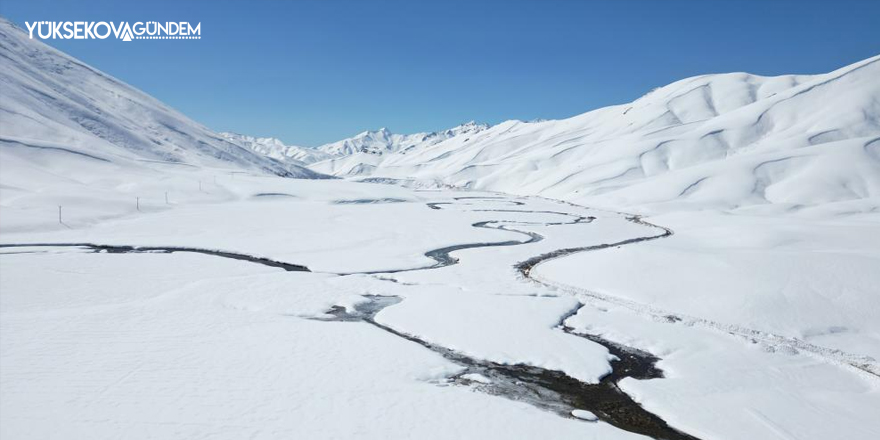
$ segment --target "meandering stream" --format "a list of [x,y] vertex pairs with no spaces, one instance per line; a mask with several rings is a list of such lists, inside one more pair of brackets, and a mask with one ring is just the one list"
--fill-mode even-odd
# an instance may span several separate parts
[[[565,320],[577,312],[579,306],[560,318],[558,328],[570,334],[588,339],[605,347],[618,359],[611,361],[612,372],[594,384],[581,382],[562,372],[523,364],[505,364],[474,358],[376,322],[375,317],[382,309],[402,301],[398,296],[368,296],[367,301],[350,310],[336,306],[327,311],[330,321],[360,321],[376,327],[388,333],[418,344],[463,367],[462,372],[450,378],[452,382],[473,387],[487,393],[525,402],[566,417],[572,417],[572,410],[590,411],[600,420],[624,430],[658,439],[679,440],[695,440],[695,438],[671,427],[659,417],[645,410],[616,385],[626,377],[642,380],[662,378],[663,374],[655,365],[659,359],[648,353],[608,341],[596,335],[580,334],[565,326]],[[570,221],[536,222],[512,220],[488,220],[472,223],[472,227],[494,229],[522,234],[523,240],[456,244],[428,251],[424,255],[435,262],[425,266],[336,274],[341,276],[359,274],[385,274],[436,269],[458,264],[459,260],[450,254],[457,251],[477,248],[524,245],[541,241],[545,238],[538,233],[514,228],[508,225],[522,225],[555,226],[591,223],[595,218],[559,211],[516,209],[474,209],[475,212],[492,212],[559,215],[569,217]],[[0,244],[0,248],[59,247],[79,248],[95,252],[120,253],[160,253],[189,252],[250,262],[291,271],[308,272],[307,266],[227,251],[175,246],[150,246],[108,245],[89,243],[23,243],[19,244]],[[625,219],[644,226],[663,229],[663,233],[592,246],[559,249],[530,258],[514,265],[524,278],[529,279],[532,268],[545,261],[579,252],[596,250],[666,237],[672,234],[671,230],[645,222],[635,215]],[[502,197],[457,197],[455,202],[431,202],[428,207],[434,210],[458,203],[473,206],[472,202],[458,202],[459,200],[505,202],[515,206],[525,206],[523,202]],[[384,203],[366,200],[345,201],[345,203]],[[474,377],[485,378],[475,382]]]

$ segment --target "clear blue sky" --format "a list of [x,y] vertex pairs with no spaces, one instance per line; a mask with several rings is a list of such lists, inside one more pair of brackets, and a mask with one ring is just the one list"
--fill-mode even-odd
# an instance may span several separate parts
[[880,53],[880,1],[538,1],[477,2],[367,1],[91,1],[0,0],[0,14],[23,26],[24,21],[201,21],[202,40],[182,41],[54,40],[52,45],[143,90],[214,129],[277,137],[290,144],[316,145],[384,126],[395,132],[434,131],[472,120],[495,123],[508,119],[560,118],[637,98],[650,89],[692,75],[740,70],[765,75],[825,72]]

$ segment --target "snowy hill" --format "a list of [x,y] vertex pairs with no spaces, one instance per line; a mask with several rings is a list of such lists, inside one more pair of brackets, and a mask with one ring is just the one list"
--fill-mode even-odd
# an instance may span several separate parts
[[410,152],[416,152],[454,138],[460,135],[465,135],[461,139],[469,140],[470,136],[491,128],[486,124],[480,124],[473,121],[439,132],[408,134],[394,134],[384,127],[375,131],[366,131],[352,137],[318,147],[318,150],[328,153],[330,157],[314,168],[325,170],[321,172],[339,175],[349,175],[368,174],[378,165],[394,153],[405,155]]
[[257,154],[216,134],[148,95],[36,40],[29,39],[27,33],[0,17],[0,80],[3,84],[3,98],[0,102],[0,142],[5,154],[29,156],[35,150],[55,153],[49,160],[64,160],[72,154],[110,163],[125,163],[151,161],[206,167],[255,171],[290,177],[317,177],[316,173],[291,163],[282,162]]
[[420,136],[420,134],[414,135],[407,135],[393,134],[384,127],[375,131],[365,131],[353,137],[321,146],[320,149],[332,155],[339,156],[345,156],[357,153],[382,154],[395,151],[401,143],[405,143],[412,138]]
[[468,136],[457,136],[426,146],[392,152],[377,158],[354,155],[314,164],[311,169],[340,176],[356,175],[439,182],[470,188],[494,190],[520,194],[537,194],[600,206],[634,208],[643,212],[706,208],[729,209],[765,204],[775,210],[794,210],[819,205],[841,212],[875,210],[880,206],[880,57],[874,57],[823,75],[764,77],[742,73],[707,75],[685,79],[657,89],[629,104],[607,107],[563,120],[532,122],[508,121]]
[[0,228],[7,232],[87,226],[108,219],[170,209],[178,203],[208,203],[241,199],[250,196],[225,185],[234,179],[275,177],[314,178],[328,177],[288,161],[281,161],[258,154],[242,145],[224,138],[146,94],[36,40],[7,20],[0,18],[0,153]]
[[244,146],[261,155],[266,156],[281,161],[291,162],[298,165],[304,165],[332,158],[333,156],[317,149],[290,145],[286,145],[280,140],[276,138],[266,137],[256,137],[227,132],[221,132],[220,135],[230,141]]
[[473,135],[488,129],[488,125],[472,121],[449,129],[438,132],[409,134],[409,135],[394,134],[385,128],[375,131],[367,131],[350,138],[321,146],[317,149],[330,155],[332,159],[324,161],[314,169],[322,169],[324,173],[332,172],[340,175],[369,173],[388,156],[394,154],[405,155],[412,151],[418,151],[451,139],[468,139]]
[[318,147],[319,150],[334,156],[347,156],[362,153],[377,155],[398,152],[405,152],[419,146],[432,145],[457,136],[463,134],[475,133],[487,129],[489,125],[476,123],[473,121],[439,132],[409,134],[409,135],[391,133],[386,127],[375,131],[366,131],[352,137]]
[[391,153],[405,154],[410,151],[437,144],[460,135],[466,136],[488,129],[488,125],[472,121],[440,132],[408,134],[394,134],[384,127],[378,130],[363,132],[355,136],[314,148],[287,145],[278,139],[270,137],[257,137],[227,132],[219,133],[227,140],[244,146],[263,156],[299,166],[305,166],[326,160],[331,165],[335,159],[345,158],[345,162],[355,162],[360,169],[381,161],[384,156]]

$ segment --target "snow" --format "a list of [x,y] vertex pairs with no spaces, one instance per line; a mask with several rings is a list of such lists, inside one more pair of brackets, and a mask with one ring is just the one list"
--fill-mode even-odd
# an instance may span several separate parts
[[878,209],[880,194],[880,81],[880,57],[873,57],[827,74],[763,77],[741,73],[706,75],[685,79],[655,90],[632,103],[598,109],[568,119],[530,123],[510,120],[469,136],[457,136],[437,144],[367,159],[358,154],[312,164],[314,170],[340,176],[365,176],[439,182],[453,186],[526,195],[538,194],[591,206],[630,210],[644,214],[701,209],[732,210],[765,207],[768,211],[824,209],[831,203],[846,204],[846,211],[869,212]]
[[[514,436],[521,438],[543,438],[548,429],[565,438],[637,438],[605,425],[585,433],[579,424],[516,402],[432,382],[458,369],[438,356],[418,346],[358,323],[328,323],[290,316],[319,313],[328,304],[361,291],[356,288],[324,283],[326,275],[293,274],[210,257],[181,254],[159,255],[62,254],[3,256],[3,296],[12,295],[19,300],[2,308],[2,369],[0,373],[0,434],[4,438],[149,438],[240,437],[277,438],[304,435],[310,438],[388,438],[402,435],[427,438]],[[40,286],[30,283],[36,273],[44,281]]]
[[596,383],[600,377],[610,372],[608,352],[605,348],[586,340],[561,332],[555,328],[559,318],[577,306],[577,301],[570,297],[556,298],[552,297],[538,298],[523,296],[512,297],[459,292],[446,288],[425,288],[417,294],[406,292],[406,300],[395,306],[382,311],[376,318],[380,323],[473,357],[506,364],[522,363],[554,370],[561,370],[584,382]]
[[0,77],[4,85],[0,111],[0,144],[5,155],[14,156],[30,161],[37,155],[72,156],[82,160],[90,159],[104,165],[135,166],[153,161],[191,166],[264,172],[291,177],[318,177],[316,173],[299,166],[285,163],[262,156],[238,144],[230,142],[155,99],[36,40],[30,40],[27,33],[0,17],[0,53],[4,62]]
[[[880,239],[876,218],[837,220],[744,216],[721,216],[711,213],[658,215],[651,220],[672,228],[677,233],[668,239],[594,253],[582,253],[543,264],[532,270],[536,277],[567,285],[584,287],[601,294],[610,294],[629,301],[729,325],[734,324],[757,330],[799,339],[822,346],[880,358],[880,322],[877,318],[877,287],[880,281]],[[638,267],[639,277],[625,276],[634,267]],[[682,268],[670,273],[669,267]]]
[[286,145],[280,140],[276,138],[266,137],[256,137],[227,132],[221,132],[220,135],[233,142],[243,145],[257,153],[280,161],[285,161],[304,166],[308,164],[323,160],[329,159],[333,156],[316,149],[290,145]]
[[[656,355],[665,377],[649,380],[622,379],[619,388],[673,427],[700,438],[874,439],[880,437],[880,369],[878,200],[878,57],[824,75],[763,77],[739,73],[689,78],[658,89],[630,104],[605,108],[561,121],[507,122],[490,127],[472,123],[434,134],[399,135],[383,129],[315,149],[288,146],[275,139],[216,134],[152,98],[36,41],[2,20],[0,27],[3,91],[0,140],[0,244],[30,244],[0,250],[0,438],[578,438],[612,439],[645,438],[602,421],[607,415],[562,402],[541,406],[529,399],[554,399],[551,392],[507,398],[486,391],[497,382],[442,353],[500,365],[552,369],[592,385],[612,369],[609,348],[580,335],[588,334]],[[189,248],[229,252],[306,266],[311,272],[291,272],[250,261],[189,252],[104,253],[62,243]],[[351,314],[378,297],[394,297],[370,319],[337,319],[342,308]],[[524,272],[517,264],[564,249],[580,250],[540,262]],[[368,176],[398,180],[412,188],[354,181]],[[655,240],[665,231],[617,210],[649,214],[643,219],[675,233]],[[466,246],[442,258],[425,253],[452,246]],[[328,179],[302,166],[351,179]]]
[[411,152],[419,152],[425,149],[431,149],[435,145],[451,139],[467,139],[489,128],[487,124],[480,124],[472,121],[449,129],[437,132],[403,135],[391,133],[386,127],[376,131],[365,131],[353,137],[317,147],[317,150],[330,156],[330,157],[309,165],[321,172],[339,174],[368,174],[389,155],[394,154],[405,155]]
[[[624,438],[633,436],[604,423],[585,424],[509,400],[450,385],[446,381],[462,368],[415,344],[361,323],[315,321],[334,305],[351,306],[365,301],[364,295],[398,296],[404,300],[379,312],[377,322],[479,359],[556,368],[590,383],[609,370],[605,348],[557,329],[558,321],[588,297],[519,280],[511,267],[515,262],[559,247],[589,245],[655,233],[612,213],[582,209],[537,198],[456,200],[452,197],[498,195],[449,191],[414,191],[391,186],[332,181],[239,178],[224,184],[229,193],[251,194],[256,186],[298,196],[178,205],[161,212],[137,214],[64,230],[4,232],[2,242],[83,242],[182,245],[216,248],[310,264],[329,272],[380,267],[392,263],[416,268],[426,262],[420,254],[435,246],[468,241],[503,242],[519,234],[469,227],[479,219],[496,219],[509,228],[539,232],[546,239],[529,245],[464,250],[454,253],[461,263],[439,269],[388,274],[338,276],[331,273],[293,273],[218,257],[188,254],[98,254],[59,248],[5,249],[0,258],[3,274],[0,307],[0,379],[3,437],[89,434],[91,438],[214,436],[228,438],[244,435],[271,438],[297,431],[318,439],[351,435],[386,438],[404,432],[426,438],[512,436],[544,439],[549,431],[562,438]],[[649,381],[623,381],[623,388],[674,426],[705,438],[743,438],[736,433],[758,436],[767,432],[765,419],[802,438],[827,438],[830,428],[851,438],[871,438],[877,426],[872,413],[880,398],[875,381],[825,359],[732,336],[715,328],[670,324],[610,303],[581,309],[566,325],[656,353],[668,378]],[[484,209],[556,211],[597,217],[590,223],[544,226],[566,217],[556,214],[479,211]],[[386,204],[334,204],[335,196],[366,197],[360,192],[412,201]],[[313,260],[309,242],[319,243],[347,233],[345,246],[328,246],[323,257]],[[380,241],[391,228],[368,218],[386,211],[385,223],[398,231],[393,240]],[[535,271],[577,258],[587,253],[539,264]],[[439,210],[427,209],[426,201],[450,202]],[[426,232],[434,232],[444,240],[426,240]],[[375,251],[395,260],[373,260]],[[826,415],[803,420],[799,415],[815,413]],[[260,211],[260,216],[235,214]]]
[[479,383],[486,384],[491,383],[490,379],[480,374],[476,373],[467,373],[469,374],[464,374],[459,377],[463,379]]
[[566,323],[576,329],[587,330],[624,343],[634,344],[663,357],[659,365],[666,373],[662,380],[638,381],[627,379],[621,382],[622,389],[673,426],[699,438],[743,439],[756,438],[774,438],[823,439],[832,438],[875,439],[880,430],[875,416],[880,390],[876,377],[843,371],[840,366],[795,350],[779,350],[767,344],[698,325],[674,324],[646,316],[638,317],[626,308],[603,303],[583,309]]
[[480,124],[473,121],[439,132],[420,133],[405,135],[391,133],[388,129],[383,127],[375,131],[365,131],[353,137],[317,147],[317,150],[332,156],[346,156],[357,155],[357,157],[370,157],[365,155],[380,155],[397,152],[404,154],[411,150],[416,150],[429,147],[445,140],[464,135],[465,136],[477,133],[488,128],[487,124]]
[[592,412],[584,410],[574,410],[570,413],[576,418],[588,421],[594,421],[598,420],[596,416]]

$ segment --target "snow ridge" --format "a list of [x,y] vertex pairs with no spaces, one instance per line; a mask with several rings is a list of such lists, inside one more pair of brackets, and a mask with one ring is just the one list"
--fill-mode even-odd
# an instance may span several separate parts
[[290,162],[302,166],[322,160],[330,159],[332,156],[319,150],[312,148],[289,145],[285,145],[280,139],[269,137],[257,137],[249,136],[228,132],[222,132],[219,134],[229,141],[237,143],[246,147],[258,154],[278,160]]
[[377,155],[399,152],[403,154],[410,150],[423,146],[429,146],[460,135],[476,133],[488,128],[488,124],[479,124],[472,121],[440,132],[408,134],[394,134],[384,127],[374,131],[365,131],[353,137],[320,146],[316,148],[332,156],[347,156],[362,153]]
[[827,74],[766,77],[744,73],[704,75],[685,79],[654,90],[631,103],[602,108],[566,119],[535,122],[508,121],[460,136],[451,136],[435,142],[416,144],[410,148],[380,149],[381,155],[360,154],[340,147],[335,151],[342,156],[310,165],[313,170],[335,175],[436,182],[458,187],[564,199],[588,205],[653,213],[685,209],[760,210],[771,212],[794,212],[815,208],[834,213],[872,212],[880,208],[880,163],[875,147],[880,128],[880,57],[869,58]]

